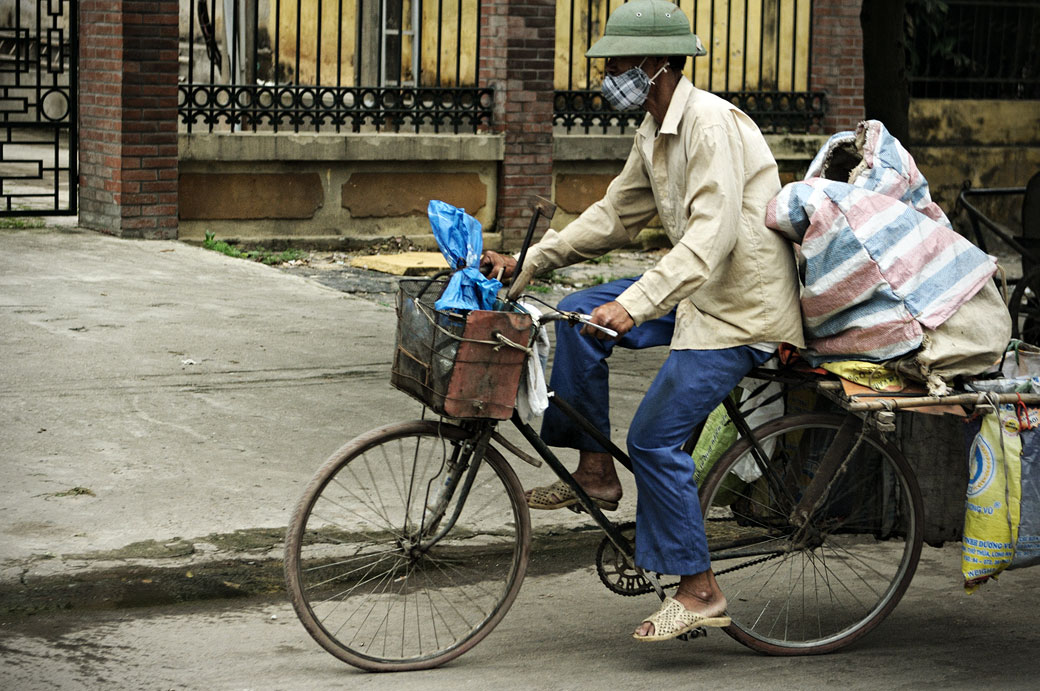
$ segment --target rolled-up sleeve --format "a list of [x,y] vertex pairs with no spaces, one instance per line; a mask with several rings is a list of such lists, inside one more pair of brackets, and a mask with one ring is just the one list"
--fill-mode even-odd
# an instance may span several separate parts
[[[687,219],[684,230],[672,249],[660,259],[658,263],[618,297],[618,301],[629,313],[637,324],[665,315],[684,298],[692,294],[724,263],[736,244],[742,221],[743,190],[744,185],[743,148],[736,129],[720,124],[712,124],[697,129],[687,145],[685,173],[685,192],[682,199]],[[680,195],[683,185],[669,185],[669,191]]]

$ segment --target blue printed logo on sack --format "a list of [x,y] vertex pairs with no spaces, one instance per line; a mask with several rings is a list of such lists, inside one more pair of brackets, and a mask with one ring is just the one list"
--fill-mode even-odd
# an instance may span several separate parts
[[967,489],[967,497],[973,497],[979,495],[990,485],[993,479],[995,467],[995,459],[992,447],[980,432],[974,439],[969,454],[969,481]]

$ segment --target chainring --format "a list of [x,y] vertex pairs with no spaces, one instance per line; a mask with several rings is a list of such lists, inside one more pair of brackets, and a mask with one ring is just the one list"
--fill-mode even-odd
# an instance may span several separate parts
[[[612,592],[625,596],[633,596],[655,592],[652,585],[625,555],[621,553],[609,538],[605,537],[601,542],[597,550],[596,560],[597,572],[602,583]],[[634,545],[635,539],[635,522],[627,522],[617,526],[618,531]],[[678,584],[662,584],[662,588],[669,588]]]
[[[612,592],[625,596],[634,596],[655,592],[652,585],[642,574],[617,548],[606,536],[601,542],[597,550],[596,560],[597,572],[602,583]],[[745,568],[783,556],[782,551],[775,554],[767,555],[715,573],[721,575]],[[635,522],[628,522],[616,526],[620,533],[634,545],[635,541]],[[660,584],[663,590],[677,586],[678,582]],[[659,580],[662,575],[656,574]]]

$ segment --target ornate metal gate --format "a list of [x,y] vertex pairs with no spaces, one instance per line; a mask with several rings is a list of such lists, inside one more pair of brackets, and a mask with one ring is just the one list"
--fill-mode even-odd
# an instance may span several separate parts
[[0,216],[53,215],[74,215],[77,211],[77,132],[77,63],[78,51],[77,24],[78,0],[6,0],[0,7]]

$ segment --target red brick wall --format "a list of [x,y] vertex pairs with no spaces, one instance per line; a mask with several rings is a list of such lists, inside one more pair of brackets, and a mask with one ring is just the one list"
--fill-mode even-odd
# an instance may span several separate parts
[[864,86],[862,33],[859,19],[861,0],[814,0],[812,7],[812,44],[811,89],[827,92],[827,115],[824,121],[824,134],[853,129],[864,117],[863,90]]
[[80,0],[79,127],[80,225],[125,237],[177,238],[177,89],[178,59],[178,2],[174,0]]
[[[554,50],[556,0],[489,0],[481,3],[481,53],[479,83],[494,86],[496,93],[494,118],[496,130],[505,134],[505,157],[500,171],[497,210],[498,228],[507,247],[516,249],[522,240],[531,216],[530,204],[534,196],[550,197],[552,181],[552,135]],[[544,223],[539,225],[539,231],[544,230]]]

